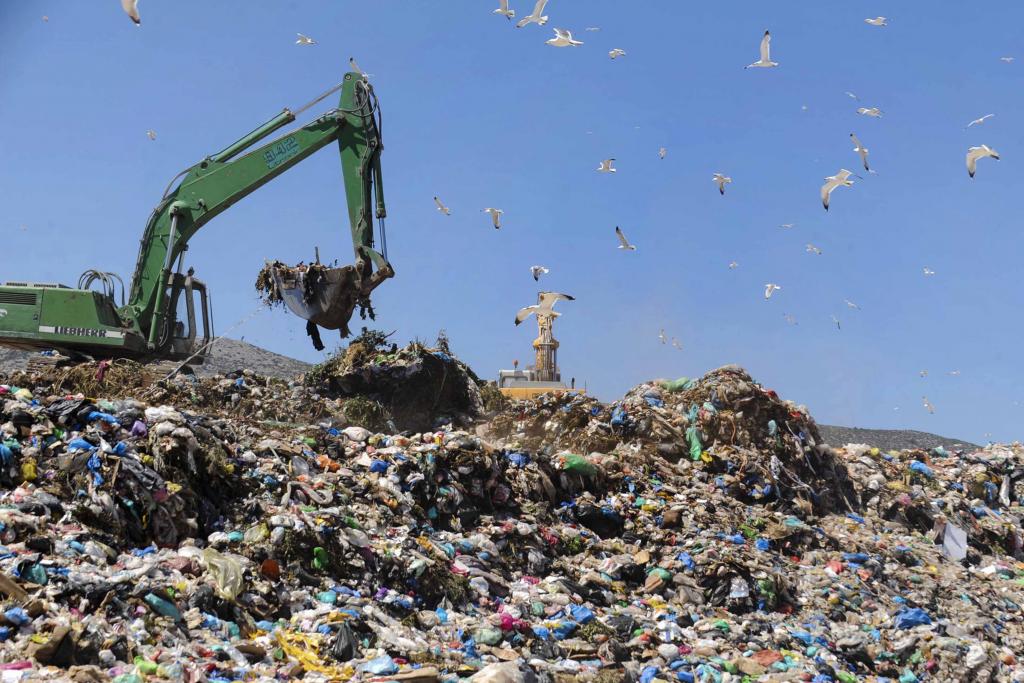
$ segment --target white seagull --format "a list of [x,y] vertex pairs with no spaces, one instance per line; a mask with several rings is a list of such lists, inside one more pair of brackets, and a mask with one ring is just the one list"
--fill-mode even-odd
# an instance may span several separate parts
[[627,55],[623,49],[617,48],[611,49],[608,54],[610,58],[614,60],[618,57]]
[[676,337],[673,337],[671,343],[673,347],[681,351],[683,350],[683,347]]
[[609,158],[601,161],[599,166],[596,170],[603,173],[614,173],[618,170],[613,167],[613,163],[615,160],[615,158]]
[[587,27],[586,26],[585,31],[595,32],[601,30],[600,27],[592,26],[591,27]]
[[770,298],[775,291],[783,289],[782,287],[776,284],[772,283],[768,283],[765,285],[764,296],[766,300]]
[[141,21],[137,6],[138,6],[138,0],[121,0],[121,6],[124,11],[135,24],[137,26],[141,26]]
[[146,133],[147,137],[151,140],[156,140],[157,136],[156,132],[154,130],[150,129],[146,131]]
[[1015,57],[1011,56],[1002,56],[1004,57],[1000,57],[1000,60],[1006,63],[1012,63],[1015,59]]
[[442,203],[438,196],[434,196],[433,199],[437,207],[438,211],[446,215],[450,215],[451,213],[450,209]]
[[516,24],[516,28],[520,28],[525,26],[530,23],[536,23],[541,26],[547,23],[548,17],[542,15],[548,0],[537,0],[537,1],[530,15],[525,16]]
[[883,116],[883,112],[879,108],[875,107],[868,108],[866,107],[860,107],[856,112],[862,115],[879,118]]
[[631,251],[634,251],[638,248],[634,245],[629,243],[627,239],[619,226],[616,226],[615,231],[617,237],[620,243],[618,247],[620,249]]
[[735,261],[731,261],[728,265],[729,269],[733,269],[737,268],[739,264]]
[[796,225],[793,223],[788,223],[784,224],[780,224],[779,226],[780,228],[789,229],[793,228]]
[[980,125],[984,123],[988,118],[994,117],[994,114],[990,113],[979,118],[971,121],[965,128],[969,128],[975,125]]
[[582,45],[583,41],[574,40],[570,31],[565,29],[555,28],[554,27],[555,37],[544,42],[549,45],[560,48],[567,47],[574,47]]
[[1000,158],[999,153],[986,145],[982,145],[977,147],[970,147],[966,156],[966,165],[970,177],[973,178],[975,174],[977,161],[982,158],[989,157],[999,160]]
[[847,299],[845,299],[845,304],[850,308],[856,310],[860,310],[860,306],[857,304]]
[[923,274],[926,276],[932,276],[936,274],[936,272],[928,267],[924,267],[923,270]]
[[922,397],[924,407],[930,415],[935,413],[935,409],[933,405],[926,396]]
[[504,15],[510,21],[515,15],[515,11],[509,8],[509,4],[508,0],[499,0],[499,8],[495,9],[492,13]]
[[854,175],[849,171],[845,169],[841,169],[836,175],[824,178],[826,182],[821,188],[820,194],[823,205],[826,211],[829,211],[830,194],[838,187],[851,187],[854,183],[849,178]]
[[666,344],[668,340],[665,334],[665,332],[663,328],[659,331],[658,337],[661,344]]
[[868,160],[868,154],[869,150],[865,148],[855,134],[851,132],[850,137],[855,146],[853,150],[860,156],[865,170],[870,171]]
[[823,251],[818,247],[811,243],[807,243],[805,249],[807,253],[811,253],[817,255],[823,254]]
[[856,101],[859,101],[860,99],[856,94],[850,91],[845,91],[845,94]]
[[297,33],[297,40],[295,41],[297,45],[308,46],[317,44],[315,40],[301,33]]
[[760,44],[760,59],[756,62],[750,64],[743,68],[749,68],[762,67],[766,68],[778,66],[778,63],[771,61],[770,56],[770,41],[771,39],[770,32],[766,29]]
[[732,182],[731,177],[726,176],[720,173],[716,172],[713,176],[713,180],[718,186],[720,194],[724,195],[725,191],[725,185]]
[[535,281],[539,281],[540,275],[549,273],[549,268],[539,265],[535,265],[530,267],[530,271],[532,276]]
[[501,215],[503,214],[503,210],[496,208],[491,208],[489,207],[482,210],[482,211],[491,215],[492,221],[495,229],[501,229]]
[[551,292],[542,292],[538,294],[539,303],[520,309],[516,315],[514,324],[518,325],[531,315],[535,314],[539,316],[543,315],[553,317],[557,317],[561,315],[553,309],[554,304],[560,300],[574,301],[574,297],[566,294]]
[[658,155],[660,159],[664,159],[666,157],[667,153],[667,149],[664,147],[660,147],[658,151]]
[[841,330],[841,327],[839,319],[833,314],[832,313],[831,318],[833,322],[836,326],[837,330]]
[[785,313],[783,315],[785,321],[790,325],[798,325],[798,322],[794,315]]
[[868,18],[863,21],[868,24],[872,26],[878,27],[882,27],[887,26],[887,17],[879,16],[875,18]]

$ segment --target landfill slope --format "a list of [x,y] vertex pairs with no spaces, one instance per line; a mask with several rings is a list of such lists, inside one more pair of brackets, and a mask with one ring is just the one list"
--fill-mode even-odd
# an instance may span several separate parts
[[837,446],[841,446],[850,443],[863,443],[886,450],[922,449],[929,450],[940,446],[950,450],[959,450],[979,447],[973,443],[914,430],[872,429],[826,425],[818,424],[824,442]]
[[[263,376],[285,379],[297,377],[311,367],[308,363],[263,349],[243,341],[223,337],[218,339],[212,347],[210,356],[204,364],[195,366],[196,373],[202,376],[210,376],[219,375],[236,370],[246,369]],[[32,352],[18,350],[0,347],[0,373],[9,373],[24,370]]]
[[297,382],[265,378],[251,372],[156,382],[132,362],[93,363],[36,376],[0,375],[0,666],[4,681],[413,681],[417,683],[732,682],[1024,681],[1024,536],[1024,445],[886,452],[870,445],[828,446],[809,409],[781,397],[737,366],[720,367],[701,377],[643,383],[612,404],[569,391],[520,402],[505,402],[446,347],[413,343],[400,348],[378,333],[366,333]]

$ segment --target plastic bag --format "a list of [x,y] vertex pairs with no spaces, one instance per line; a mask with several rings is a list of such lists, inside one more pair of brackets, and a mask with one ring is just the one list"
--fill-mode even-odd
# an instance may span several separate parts
[[331,656],[336,660],[342,662],[350,661],[358,656],[358,641],[350,625],[346,623],[341,623],[334,641],[330,649]]
[[672,394],[686,389],[693,383],[688,377],[681,377],[675,380],[666,380],[661,382],[661,387]]
[[597,468],[585,458],[583,456],[567,453],[559,456],[560,462],[564,471],[578,474],[589,477],[594,476],[597,472]]
[[202,560],[208,572],[214,580],[218,593],[225,599],[234,601],[242,590],[244,582],[242,568],[238,562],[212,548],[206,548],[202,554]]

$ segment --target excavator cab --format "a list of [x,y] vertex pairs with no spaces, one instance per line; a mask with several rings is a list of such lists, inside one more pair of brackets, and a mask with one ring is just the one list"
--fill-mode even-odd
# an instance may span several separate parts
[[187,274],[174,273],[169,276],[167,298],[169,305],[167,310],[175,312],[173,316],[167,316],[164,333],[157,347],[167,350],[162,356],[170,360],[187,361],[194,365],[202,364],[206,358],[206,349],[213,336],[209,297],[206,284],[194,277],[191,268]]

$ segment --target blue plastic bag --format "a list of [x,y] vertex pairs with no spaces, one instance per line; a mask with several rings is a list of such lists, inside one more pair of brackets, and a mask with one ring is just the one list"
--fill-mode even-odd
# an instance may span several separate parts
[[399,669],[398,665],[394,661],[391,657],[385,654],[370,660],[359,666],[359,671],[376,675],[388,675],[397,673]]
[[919,473],[930,479],[934,477],[934,471],[924,463],[919,461],[913,461],[909,466],[912,471]]
[[580,624],[586,624],[594,620],[595,616],[593,612],[585,606],[579,605],[570,605],[569,611],[573,619]]
[[929,615],[921,608],[909,608],[898,614],[895,619],[895,626],[900,629],[909,629],[919,625],[931,625],[932,621]]

